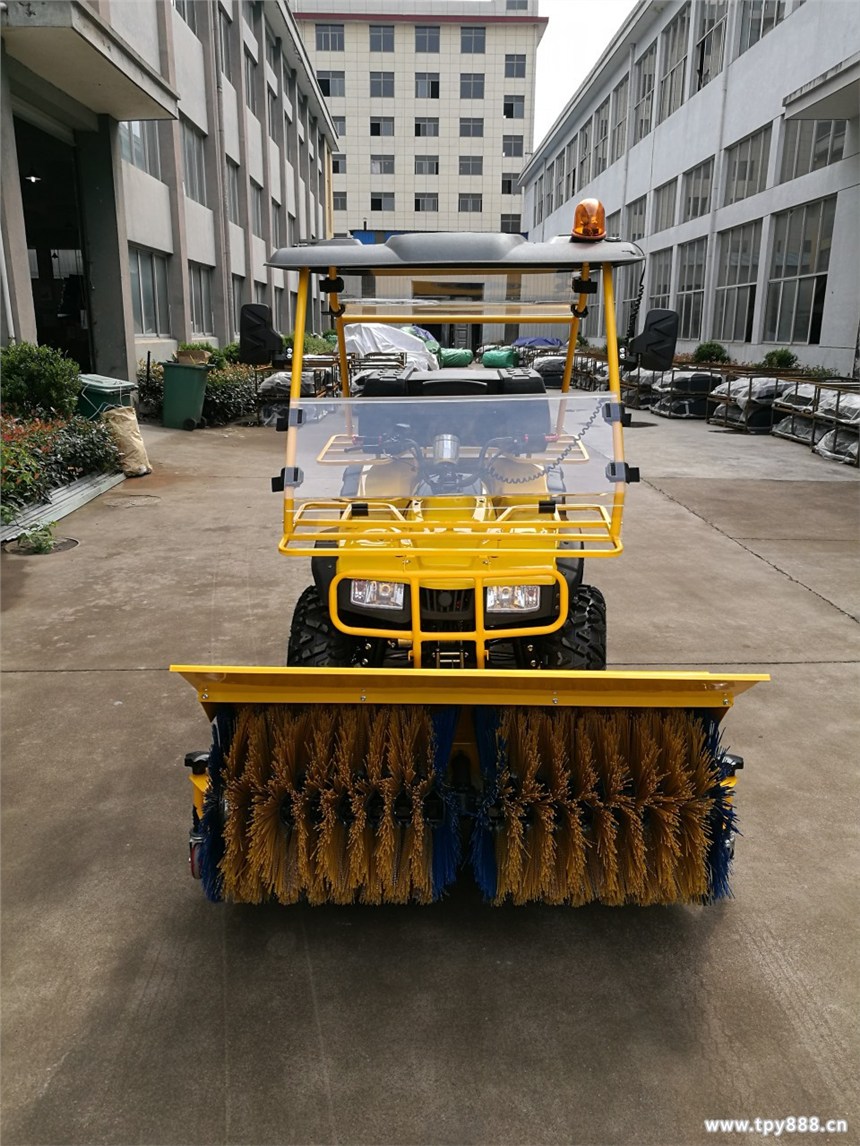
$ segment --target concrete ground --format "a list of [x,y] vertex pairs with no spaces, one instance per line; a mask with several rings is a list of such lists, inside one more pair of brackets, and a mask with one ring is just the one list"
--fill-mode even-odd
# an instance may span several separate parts
[[723,726],[730,747],[747,758],[739,786],[741,826],[732,900],[713,908],[486,908],[468,878],[434,908],[292,908],[210,905],[186,871],[189,789],[181,755],[208,744],[208,725],[191,688],[165,670],[172,663],[282,664],[294,599],[309,579],[306,564],[279,557],[280,499],[268,492],[268,478],[280,468],[283,439],[269,429],[145,430],[155,474],[120,486],[63,521],[57,533],[79,539],[79,547],[48,557],[3,556],[2,1021],[4,1146],[75,1143],[695,1144],[750,1136],[706,1133],[705,1118],[846,1118],[849,1133],[816,1135],[818,1142],[857,1142],[857,785],[860,624],[858,471],[817,458],[800,445],[637,414],[626,442],[645,479],[630,491],[622,559],[592,563],[588,572],[610,601],[610,661],[615,666],[702,667],[771,672],[774,680],[743,695]]

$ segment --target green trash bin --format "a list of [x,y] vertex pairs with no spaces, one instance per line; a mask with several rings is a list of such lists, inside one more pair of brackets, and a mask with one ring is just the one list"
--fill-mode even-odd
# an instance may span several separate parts
[[164,362],[163,367],[163,404],[162,425],[166,427],[193,430],[202,424],[202,413],[206,383],[209,367],[203,364],[197,365],[172,362]]
[[96,420],[104,410],[121,406],[129,407],[133,405],[133,396],[137,388],[137,384],[109,377],[91,374],[79,374],[81,385],[77,406],[78,413],[92,420]]

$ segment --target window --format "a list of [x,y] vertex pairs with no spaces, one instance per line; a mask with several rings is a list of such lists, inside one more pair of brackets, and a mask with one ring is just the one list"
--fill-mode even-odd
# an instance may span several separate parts
[[395,174],[395,156],[392,154],[372,154],[370,157],[370,174]]
[[591,134],[591,127],[590,123],[586,123],[580,131],[579,138],[578,181],[580,189],[588,183],[590,178]]
[[254,281],[254,299],[255,303],[263,305],[267,304],[267,284],[262,282]]
[[477,155],[461,155],[459,158],[459,176],[482,176],[483,172],[483,156]]
[[822,168],[843,159],[846,125],[845,120],[829,120],[811,121],[786,121],[780,181],[785,182]]
[[521,224],[521,215],[509,213],[501,215],[501,220],[500,231],[503,233],[520,233],[522,229]]
[[316,51],[344,51],[344,24],[315,24]]
[[285,320],[284,307],[284,299],[285,293],[284,288],[274,287],[274,296],[275,300],[274,311],[274,322],[276,330],[282,331],[288,328],[288,324]]
[[263,237],[263,189],[252,180],[250,183],[250,202],[251,229],[253,234],[259,237]]
[[[394,136],[394,121],[393,117],[370,117],[370,136]],[[416,135],[419,134],[416,127]]]
[[644,237],[646,229],[646,206],[647,196],[642,196],[627,206],[625,239],[635,242]]
[[347,211],[347,191],[333,191],[333,211]]
[[661,123],[677,110],[683,104],[686,73],[686,63],[690,8],[688,2],[662,33],[662,70],[659,88],[658,115],[657,123]]
[[275,199],[271,199],[271,242],[273,247],[278,248],[284,245],[284,239],[282,227],[282,209]]
[[173,5],[178,14],[188,26],[195,35],[198,35],[197,12],[198,10],[194,0],[173,0]]
[[417,212],[438,212],[438,193],[427,193],[423,192],[415,195],[414,202],[414,210]]
[[625,76],[623,80],[613,89],[611,120],[609,162],[611,164],[619,160],[625,152],[627,136],[627,123],[629,88],[629,77]]
[[346,116],[332,116],[333,125],[338,136],[341,137],[346,135]]
[[231,41],[231,21],[224,9],[219,7],[218,11],[219,29],[219,38],[221,61],[221,69],[225,77],[232,82],[233,76]]
[[554,201],[553,197],[554,185],[554,169],[553,164],[549,164],[546,169],[544,176],[544,216],[551,214],[554,208]]
[[277,94],[269,88],[267,83],[267,105],[268,129],[270,137],[277,143],[279,139],[280,125],[282,117],[280,112]]
[[458,212],[463,213],[477,213],[482,211],[482,195],[473,193],[460,193],[458,199]]
[[415,28],[415,49],[416,53],[431,53],[438,54],[440,50],[440,27],[431,25],[417,25]]
[[414,173],[417,175],[428,175],[433,176],[439,174],[439,159],[438,155],[415,155],[414,160]]
[[504,74],[505,78],[525,78],[526,74],[526,54],[505,54],[505,61]]
[[[253,30],[254,26],[256,4],[254,0],[242,0],[242,11],[243,19],[248,26]],[[195,2],[195,0],[190,0],[190,2]]]
[[536,180],[534,186],[533,213],[533,222],[535,225],[539,223],[543,220],[544,203],[544,176],[542,173]]
[[648,299],[650,308],[657,309],[670,309],[671,287],[672,248],[652,253],[649,257],[649,264],[651,280],[651,287]]
[[561,206],[564,201],[565,169],[565,152],[563,148],[558,154],[555,161],[555,174],[556,184],[555,199],[557,208]]
[[231,277],[231,287],[232,319],[234,336],[238,339],[240,328],[241,308],[243,304],[244,284],[244,278],[235,275]]
[[731,341],[752,341],[753,326],[761,237],[761,219],[723,232],[719,236],[718,275],[715,293],[714,337]]
[[654,196],[654,216],[653,229],[655,233],[675,226],[676,210],[677,180],[674,179],[655,189]]
[[415,94],[416,98],[422,98],[439,99],[440,90],[439,73],[428,73],[416,73],[415,80]]
[[205,335],[214,333],[214,322],[212,306],[212,268],[195,262],[189,262],[189,291],[191,302],[191,324],[193,333]]
[[796,207],[773,217],[773,243],[766,309],[764,341],[784,344],[792,342],[818,344],[820,340],[836,202],[834,197]]
[[142,170],[160,180],[160,159],[157,121],[130,121],[119,123],[119,130],[122,158]]
[[257,66],[255,61],[251,55],[246,50],[244,58],[245,96],[246,104],[251,113],[256,116],[257,112],[257,83],[256,76]]
[[182,120],[182,125],[185,177],[185,194],[203,205],[207,204],[206,193],[204,137],[186,121]]
[[785,16],[785,0],[743,0],[740,22],[740,39],[738,55],[741,55],[781,22]]
[[460,118],[459,125],[459,133],[460,137],[483,137],[484,122],[482,118]]
[[377,25],[371,24],[369,28],[369,50],[372,52],[394,52],[394,25]]
[[461,54],[485,54],[485,47],[486,31],[485,27],[469,26],[461,27]]
[[683,179],[682,222],[697,218],[707,213],[711,208],[711,192],[713,172],[713,157],[684,174]]
[[760,192],[765,189],[769,156],[771,126],[766,127],[727,149],[725,161],[726,179],[724,201],[725,206]]
[[723,67],[728,0],[702,0],[699,11],[699,24],[694,54],[695,78],[694,91],[700,90],[719,74]]
[[505,95],[503,99],[503,117],[507,119],[520,119],[524,118],[524,109],[525,97],[522,95]]
[[370,72],[370,96],[373,98],[390,98],[394,96],[394,72]]
[[439,118],[416,117],[414,124],[414,133],[416,137],[438,137],[439,133]]
[[228,220],[238,225],[242,224],[240,201],[239,166],[227,158],[226,183],[226,203]]
[[266,29],[265,42],[266,59],[269,65],[276,75],[278,74],[281,55],[279,42],[267,27]]
[[598,108],[594,115],[593,127],[594,133],[593,178],[602,173],[608,167],[608,147],[610,102],[608,97]]
[[511,11],[517,10],[522,11],[526,11],[528,7],[528,0],[506,0],[506,10]]
[[680,325],[679,336],[683,339],[697,339],[701,337],[702,314],[707,247],[707,238],[702,238],[679,246],[678,286],[676,306],[680,314]]
[[317,76],[320,89],[323,95],[327,97],[345,97],[345,73],[342,71],[318,71]]
[[165,256],[145,249],[129,246],[129,260],[134,328],[136,334],[168,335],[170,330],[167,280],[167,260]]
[[346,174],[347,168],[347,158],[345,153],[332,153],[332,175]]
[[371,192],[370,201],[370,208],[371,212],[394,211],[395,207],[395,197],[393,192]]
[[635,66],[635,86],[634,90],[636,101],[634,108],[634,144],[642,139],[650,132],[652,125],[656,53],[656,41],[648,49]]
[[460,73],[460,99],[484,99],[484,73]]
[[506,157],[523,157],[523,136],[519,135],[503,135],[502,140],[502,154]]
[[577,146],[577,138],[575,137],[568,142],[566,149],[566,175],[565,198],[570,200],[573,196],[576,188],[576,168]]
[[501,193],[507,195],[512,195],[518,193],[517,185],[519,177],[518,173],[503,173],[501,177]]

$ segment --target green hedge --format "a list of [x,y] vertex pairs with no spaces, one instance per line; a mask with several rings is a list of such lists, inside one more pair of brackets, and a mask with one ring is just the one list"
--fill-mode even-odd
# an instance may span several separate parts
[[121,465],[119,452],[107,425],[99,421],[91,421],[81,416],[50,421],[39,419],[23,420],[4,415],[0,421],[0,432],[2,436],[2,458],[0,462],[0,492],[3,522],[11,521],[22,508],[46,502],[51,490],[90,474],[119,472]]
[[21,342],[4,347],[0,356],[0,375],[2,379],[2,401],[4,414],[27,418],[43,418],[55,415],[70,417],[75,413],[80,386],[80,366],[63,353],[51,347]]
[[[207,377],[203,409],[203,417],[210,425],[222,425],[249,415],[255,411],[255,368],[239,364],[228,364],[221,368],[209,370]],[[139,402],[149,415],[160,419],[163,405],[163,369],[160,363],[151,363],[149,380],[147,380],[145,361],[140,360],[137,373]]]

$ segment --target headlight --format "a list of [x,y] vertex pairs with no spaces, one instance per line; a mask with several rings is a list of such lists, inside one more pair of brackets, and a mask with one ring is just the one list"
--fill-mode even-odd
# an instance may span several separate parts
[[487,586],[486,593],[486,612],[493,613],[535,612],[540,606],[540,585],[501,585],[499,586]]
[[350,590],[350,604],[372,608],[399,610],[403,608],[404,594],[404,583],[369,580],[352,580]]

